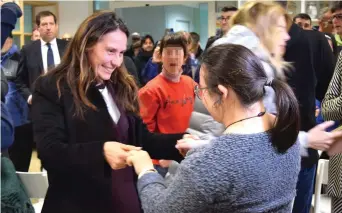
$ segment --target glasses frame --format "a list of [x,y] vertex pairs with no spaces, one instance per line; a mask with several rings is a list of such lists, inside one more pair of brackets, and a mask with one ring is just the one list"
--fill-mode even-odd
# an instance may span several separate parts
[[194,92],[198,99],[202,100],[203,94],[201,96],[200,93],[202,91],[204,91],[210,89],[209,87],[204,87],[202,88],[198,85],[196,85],[194,89]]

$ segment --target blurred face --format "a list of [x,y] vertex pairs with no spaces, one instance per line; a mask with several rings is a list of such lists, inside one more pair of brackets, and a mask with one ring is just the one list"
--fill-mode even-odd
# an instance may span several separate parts
[[333,25],[337,34],[340,35],[342,35],[342,10],[339,10],[335,11],[332,15],[332,19]]
[[286,49],[286,44],[290,37],[287,31],[287,25],[284,17],[283,16],[278,19],[278,20],[275,32],[275,37],[272,41],[276,41],[274,46],[273,53],[282,55],[285,53]]
[[181,47],[174,47],[171,46],[163,48],[161,62],[162,60],[163,68],[163,72],[167,72],[165,73],[169,76],[176,77],[182,74],[182,65],[183,65],[185,61],[185,57],[183,48]]
[[31,40],[34,41],[41,39],[40,38],[40,34],[38,30],[34,30],[32,33],[32,35]]
[[229,23],[229,19],[237,12],[235,11],[229,11],[227,12],[223,12],[221,13],[220,22],[221,29],[224,33],[228,32],[229,28],[230,28]]
[[58,29],[58,25],[55,23],[54,18],[53,16],[47,16],[45,17],[41,17],[40,20],[40,25],[38,26],[38,30],[42,39],[46,42],[50,42],[52,40],[56,37],[56,34]]
[[332,23],[332,19],[331,21],[332,15],[330,11],[326,13],[325,13],[322,18],[323,19],[319,20],[319,24],[320,28],[319,30],[322,32],[328,33],[332,33],[333,28]]
[[143,44],[142,46],[143,50],[149,52],[147,51],[152,51],[153,49],[153,43],[148,37]]
[[308,20],[300,18],[296,18],[295,23],[299,26],[305,30],[312,30],[312,28],[310,20]]
[[159,41],[155,49],[154,50],[152,58],[152,60],[154,63],[158,63],[161,62],[160,53],[160,41]]
[[95,46],[91,48],[88,52],[88,59],[90,62],[92,68],[95,72],[99,82],[101,82],[105,80],[109,80],[113,72],[119,67],[120,67],[123,61],[123,55],[126,50],[127,42],[127,37],[125,33],[120,30],[116,30],[106,34],[97,42]]

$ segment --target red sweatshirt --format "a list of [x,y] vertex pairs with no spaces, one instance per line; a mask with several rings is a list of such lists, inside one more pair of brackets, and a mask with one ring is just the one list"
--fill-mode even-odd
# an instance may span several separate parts
[[196,84],[190,77],[182,75],[179,83],[171,82],[162,75],[158,75],[139,91],[140,111],[141,116],[144,122],[148,127],[149,131],[159,133],[163,133],[168,134],[185,132],[189,125],[190,119],[194,106],[194,100],[195,96],[194,92],[194,88]]

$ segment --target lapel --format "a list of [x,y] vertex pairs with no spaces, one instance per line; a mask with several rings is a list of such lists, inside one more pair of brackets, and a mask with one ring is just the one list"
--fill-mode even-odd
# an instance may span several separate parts
[[[94,104],[97,108],[97,109],[91,117],[91,119],[95,119],[91,122],[102,123],[105,127],[106,128],[110,129],[114,128],[114,125],[109,113],[107,107],[105,100],[104,101],[103,97],[100,92],[96,87],[95,89],[95,85],[91,85],[87,93],[87,96],[90,102]],[[113,131],[112,130],[110,135],[114,136],[111,134],[115,132],[116,131]],[[94,110],[89,110],[92,111]]]
[[41,72],[42,74],[44,69],[42,56],[41,45],[41,40],[38,40],[34,45],[34,55],[38,57],[34,57],[36,58],[39,65],[40,74]]
[[65,49],[65,45],[60,39],[56,39],[58,49],[60,57],[61,61],[62,60],[64,53]]

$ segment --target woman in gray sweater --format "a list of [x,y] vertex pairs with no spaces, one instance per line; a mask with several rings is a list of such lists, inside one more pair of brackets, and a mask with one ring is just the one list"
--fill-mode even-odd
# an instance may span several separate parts
[[[176,174],[167,187],[164,180],[153,168],[153,164],[146,151],[132,151],[127,163],[134,166],[135,170],[138,175],[138,190],[144,212],[149,213],[155,212],[162,213],[183,213],[236,212],[290,212],[292,201],[296,194],[295,190],[300,163],[299,145],[296,141],[299,127],[299,113],[296,99],[291,89],[283,81],[268,78],[259,59],[249,50],[243,46],[231,44],[223,44],[210,49],[204,57],[200,73],[200,83],[196,93],[215,120],[225,125],[226,129],[223,135],[215,139],[209,145],[190,150],[185,159],[180,165]],[[266,111],[262,101],[267,87],[273,87],[277,98],[276,103],[279,114],[278,118]]]

